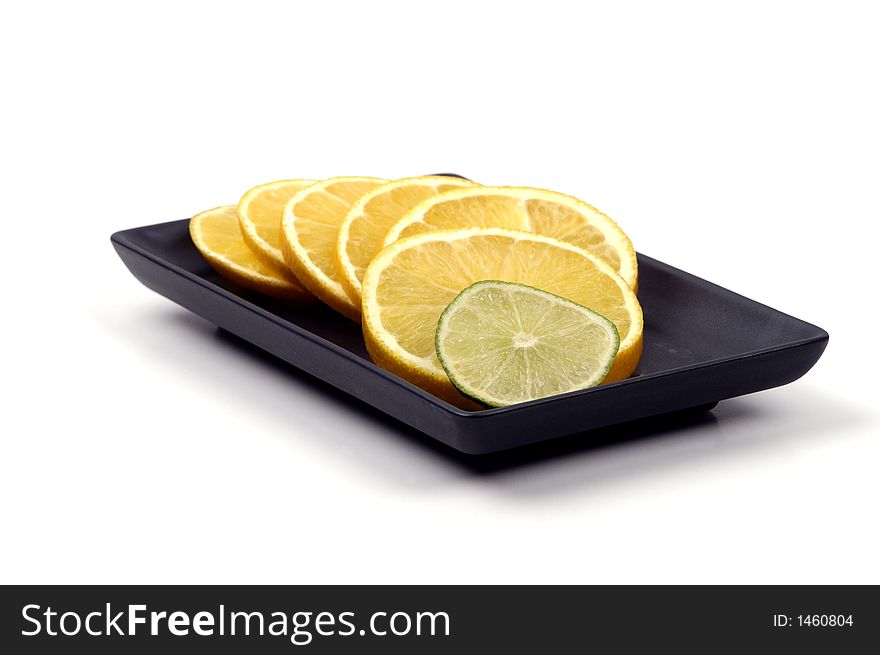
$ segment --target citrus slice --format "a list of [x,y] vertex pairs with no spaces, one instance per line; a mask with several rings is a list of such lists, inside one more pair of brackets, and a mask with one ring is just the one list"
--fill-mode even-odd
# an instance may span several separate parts
[[499,280],[524,284],[545,290],[589,308],[613,322],[620,336],[620,347],[607,377],[608,382],[624,379],[633,372],[641,355],[643,323],[642,312],[634,292],[608,264],[576,246],[541,235],[495,228],[471,228],[451,231],[432,231],[398,241],[380,251],[368,267],[363,280],[363,329],[368,352],[377,364],[443,398],[467,407],[465,399],[455,388],[442,368],[435,352],[435,333],[441,313],[463,289],[480,280]]
[[496,227],[528,231],[562,240],[584,249],[602,259],[621,275],[633,289],[637,287],[637,264],[635,251],[628,237],[612,219],[581,200],[558,192],[526,187],[486,187],[475,186],[449,192],[427,199],[415,207],[389,230],[384,240],[386,246],[400,239],[434,229],[453,229],[469,227]]
[[399,179],[378,187],[363,196],[357,201],[340,226],[335,254],[336,268],[340,281],[354,303],[361,305],[361,282],[367,266],[382,247],[384,238],[389,229],[410,210],[424,200],[446,191],[474,185],[471,181],[449,176],[423,176]]
[[314,300],[314,296],[305,289],[287,269],[270,266],[257,257],[244,241],[239,224],[237,206],[231,205],[216,208],[198,214],[191,219],[189,225],[190,234],[194,244],[205,258],[220,275],[246,288],[268,295],[283,298],[303,304]]
[[335,177],[313,184],[300,191],[289,200],[283,210],[281,224],[282,250],[285,260],[298,279],[321,300],[353,320],[360,321],[360,306],[351,300],[339,280],[335,264],[335,251],[339,227],[351,208],[360,197],[388,180],[369,177]]
[[611,321],[591,310],[559,296],[525,285],[493,280],[477,282],[463,290],[441,314],[435,337],[435,347],[440,362],[452,383],[465,395],[490,406],[504,406],[596,386],[604,380],[617,353],[620,341],[617,330]]
[[291,179],[272,182],[256,186],[245,193],[239,202],[238,211],[241,230],[246,243],[263,262],[277,268],[288,269],[281,248],[281,217],[284,206],[291,197],[304,188],[315,183],[314,180]]

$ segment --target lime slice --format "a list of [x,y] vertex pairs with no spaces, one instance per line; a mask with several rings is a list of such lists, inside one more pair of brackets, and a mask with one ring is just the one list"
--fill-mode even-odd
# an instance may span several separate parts
[[477,282],[461,291],[442,313],[436,330],[435,347],[440,363],[451,381],[463,394],[490,406],[504,406],[596,386],[604,380],[618,351],[620,341],[617,329],[611,321],[591,310],[562,297],[522,284],[491,280]]

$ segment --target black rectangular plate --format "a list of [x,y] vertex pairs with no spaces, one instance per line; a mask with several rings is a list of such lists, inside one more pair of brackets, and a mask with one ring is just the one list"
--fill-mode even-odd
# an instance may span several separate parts
[[201,256],[190,240],[187,219],[117,232],[112,237],[113,246],[133,275],[149,288],[266,351],[459,451],[470,454],[485,454],[597,428],[691,408],[710,407],[721,400],[787,384],[804,375],[820,357],[829,339],[825,331],[651,258],[639,254],[639,297],[645,316],[644,354],[634,376],[624,381],[513,406],[475,411],[461,410],[373,364],[367,355],[359,326],[322,305],[296,310],[281,302],[240,288],[218,275]]

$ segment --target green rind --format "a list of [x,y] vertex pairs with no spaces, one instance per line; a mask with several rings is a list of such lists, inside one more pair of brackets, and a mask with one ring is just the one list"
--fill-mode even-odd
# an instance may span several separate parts
[[464,395],[471,399],[491,407],[500,407],[518,403],[500,403],[485,397],[470,389],[459,381],[452,373],[440,346],[442,328],[455,305],[467,295],[481,287],[488,286],[508,286],[524,288],[555,299],[576,308],[606,324],[610,327],[615,339],[614,355],[610,357],[605,369],[595,383],[573,388],[563,393],[568,393],[600,385],[605,380],[612,366],[620,345],[620,337],[617,328],[612,321],[591,309],[562,296],[529,285],[498,280],[482,280],[469,285],[458,294],[441,313],[435,333],[435,351],[441,366],[452,384]]

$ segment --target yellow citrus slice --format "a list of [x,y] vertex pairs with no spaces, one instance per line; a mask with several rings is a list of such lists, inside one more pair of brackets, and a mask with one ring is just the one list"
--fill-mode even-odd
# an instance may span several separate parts
[[558,192],[526,187],[485,187],[475,186],[448,192],[425,200],[400,219],[387,233],[384,242],[386,246],[400,239],[430,230],[472,227],[495,227],[527,231],[562,240],[584,249],[606,262],[625,279],[632,288],[637,287],[637,264],[635,251],[628,237],[612,219],[581,200]]
[[220,275],[246,288],[268,295],[283,298],[303,304],[314,300],[314,296],[305,289],[287,269],[270,266],[257,257],[244,241],[239,224],[237,206],[231,205],[216,208],[198,214],[191,219],[189,224],[190,234],[194,244],[205,258]]
[[468,407],[468,402],[453,386],[440,364],[435,351],[435,334],[441,313],[463,289],[481,280],[497,280],[523,284],[555,294],[588,308],[610,320],[619,331],[620,347],[605,381],[612,382],[626,378],[633,372],[641,355],[643,326],[642,312],[634,291],[608,264],[584,250],[568,243],[538,234],[495,228],[470,228],[450,231],[431,231],[398,241],[380,251],[368,267],[363,280],[363,330],[368,351],[376,363],[405,379],[455,404]]
[[281,225],[282,251],[286,262],[298,279],[321,300],[353,320],[360,321],[360,306],[351,300],[339,280],[335,263],[335,252],[339,228],[351,208],[360,197],[387,181],[383,179],[368,177],[335,177],[310,185],[293,196],[286,204],[283,210]]
[[357,201],[340,226],[335,254],[336,268],[340,281],[354,303],[359,306],[361,302],[361,281],[367,266],[382,247],[384,238],[389,229],[410,210],[421,202],[446,191],[474,185],[471,181],[449,176],[421,176],[396,180],[375,188]]
[[259,185],[247,191],[242,197],[238,206],[238,212],[241,230],[245,241],[259,258],[266,264],[277,268],[288,269],[281,248],[281,217],[284,206],[291,197],[304,188],[315,183],[315,180],[290,179],[277,181]]

